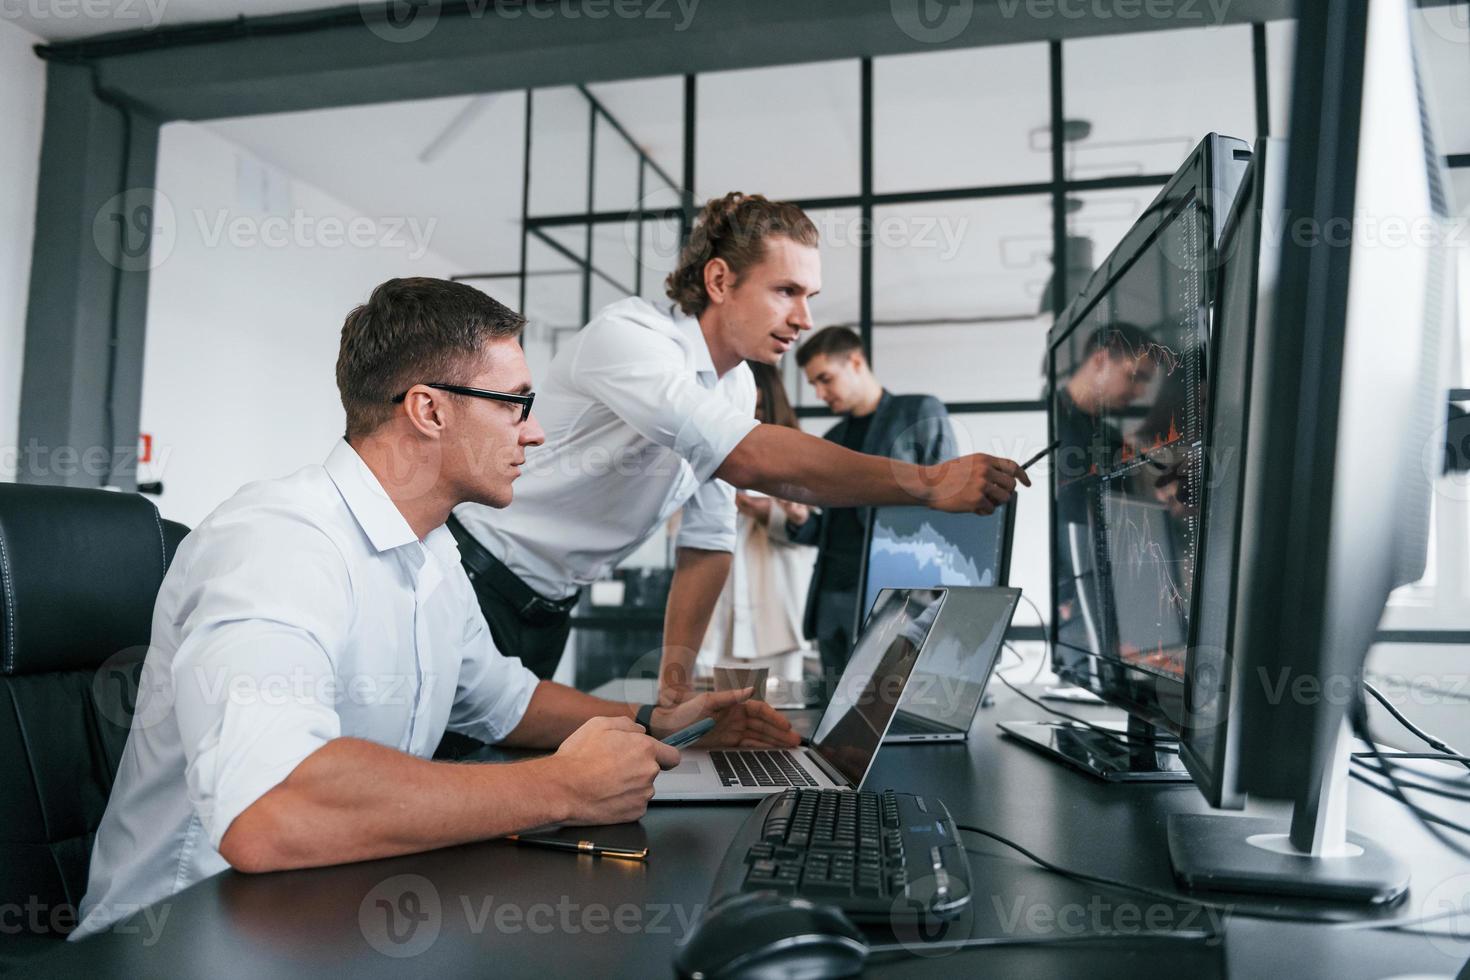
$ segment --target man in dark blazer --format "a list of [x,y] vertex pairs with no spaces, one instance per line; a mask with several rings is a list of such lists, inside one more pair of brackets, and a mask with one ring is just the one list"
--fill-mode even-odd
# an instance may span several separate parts
[[[842,419],[825,434],[825,439],[854,450],[923,465],[933,464],[957,455],[955,436],[946,410],[939,400],[929,395],[895,395],[885,391],[868,364],[858,335],[845,327],[828,327],[813,334],[797,351],[797,361],[820,398]],[[785,536],[797,543],[818,545],[819,550],[807,601],[803,626],[806,637],[817,641],[821,657],[824,689],[829,695],[850,656],[857,616],[858,586],[862,563],[868,508],[830,508],[816,513],[804,507],[786,505]]]

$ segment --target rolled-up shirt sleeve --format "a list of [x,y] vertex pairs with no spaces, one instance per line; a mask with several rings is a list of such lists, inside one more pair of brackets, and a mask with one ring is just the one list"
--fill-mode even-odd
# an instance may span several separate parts
[[676,341],[623,316],[602,316],[589,324],[572,368],[572,378],[587,396],[597,399],[643,437],[674,452],[688,462],[700,484],[710,480],[736,446],[759,424],[750,413],[743,413],[713,389],[703,387],[684,362],[683,352]]
[[724,481],[716,478],[703,483],[684,506],[676,539],[676,547],[733,552],[736,541],[736,521],[735,488]]
[[[517,727],[524,716],[539,681],[535,674],[523,665],[519,659],[505,656],[497,649],[478,605],[470,594],[466,599],[467,606],[472,610],[466,621],[465,645],[454,703],[447,729],[490,743],[500,742]],[[462,586],[467,593],[470,587],[466,581]]]
[[255,528],[241,522],[211,527],[209,547],[195,548],[197,566],[188,577],[195,585],[179,606],[182,640],[171,663],[170,679],[174,710],[187,763],[185,776],[189,798],[215,850],[236,817],[282,780],[312,753],[341,734],[341,721],[334,707],[337,646],[347,635],[352,609],[351,581],[340,553],[324,534],[304,523],[273,523],[267,548],[255,538]]

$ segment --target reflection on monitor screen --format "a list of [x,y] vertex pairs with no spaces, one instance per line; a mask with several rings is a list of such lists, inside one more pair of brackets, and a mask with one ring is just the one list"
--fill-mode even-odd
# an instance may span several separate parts
[[1109,682],[1105,665],[1088,662],[1092,656],[1180,680],[1190,631],[1200,527],[1198,505],[1204,480],[1205,391],[1208,339],[1204,253],[1208,225],[1198,200],[1192,195],[1177,203],[1152,240],[1055,349],[1054,419],[1057,439],[1054,581],[1056,590],[1058,661],[1067,679],[1093,686]]
[[943,602],[944,590],[894,589],[881,592],[812,740],[813,748],[855,785],[860,783],[875,755],[903,693],[905,685]]

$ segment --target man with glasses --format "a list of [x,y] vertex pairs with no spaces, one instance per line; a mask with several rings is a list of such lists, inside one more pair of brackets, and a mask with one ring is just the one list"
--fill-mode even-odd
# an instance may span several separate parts
[[[336,374],[348,425],[323,464],[244,487],[209,515],[182,543],[160,589],[128,740],[95,842],[78,936],[98,932],[129,913],[229,867],[254,873],[374,859],[504,835],[550,823],[603,824],[635,820],[644,813],[656,773],[677,764],[680,753],[656,740],[708,716],[717,720],[709,744],[796,744],[797,738],[769,706],[748,700],[751,691],[715,693],[634,719],[637,708],[543,681],[495,648],[444,523],[453,507],[466,501],[501,509],[510,504],[526,451],[543,442],[519,336],[522,318],[468,285],[427,279],[387,281],[345,320]],[[446,729],[495,744],[555,750],[535,760],[498,765],[470,765],[430,761]]]
[[919,503],[947,511],[989,513],[1029,479],[1014,461],[977,454],[927,467],[866,455],[784,426],[758,424],[754,419],[755,385],[746,360],[774,364],[812,324],[808,302],[822,288],[817,229],[799,207],[733,192],[705,205],[666,284],[671,307],[631,297],[606,307],[558,353],[547,374],[540,415],[547,427],[547,447],[533,459],[513,510],[504,514],[471,503],[459,507],[450,523],[497,644],[543,677],[550,677],[562,655],[580,587],[605,576],[681,510],[675,571],[666,608],[660,676],[660,703],[672,705],[693,695],[690,672],[730,566],[736,531],[735,488],[752,489],[801,503],[845,507]]

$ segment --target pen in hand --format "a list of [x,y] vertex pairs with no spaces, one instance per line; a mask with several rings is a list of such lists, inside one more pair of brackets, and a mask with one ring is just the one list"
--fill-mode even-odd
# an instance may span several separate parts
[[1024,462],[1020,467],[1023,471],[1028,469],[1034,464],[1050,454],[1060,446],[1060,440],[1055,440]]

